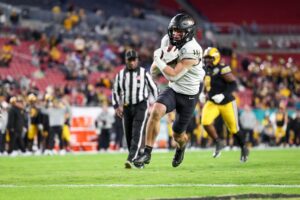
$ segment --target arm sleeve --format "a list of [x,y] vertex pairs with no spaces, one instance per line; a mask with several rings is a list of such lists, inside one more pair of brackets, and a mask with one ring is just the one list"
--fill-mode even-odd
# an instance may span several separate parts
[[[227,82],[227,86],[225,92],[224,90],[224,94],[229,95],[237,89],[237,85],[236,81],[230,81],[232,82]],[[221,68],[221,75],[224,75],[228,73],[231,73],[232,71],[230,67],[231,66],[225,66]]]
[[233,82],[227,82],[227,86],[225,92],[223,92],[227,95],[229,95],[237,89],[237,85],[236,81],[231,81]]
[[113,91],[112,102],[114,108],[115,108],[119,107],[120,103],[120,94],[119,96],[121,89],[119,84],[120,74],[119,72],[116,76],[113,87]]

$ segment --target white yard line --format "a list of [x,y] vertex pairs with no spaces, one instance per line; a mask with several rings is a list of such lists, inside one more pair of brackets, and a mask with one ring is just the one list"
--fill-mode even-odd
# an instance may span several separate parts
[[47,188],[51,187],[70,188],[128,188],[147,188],[166,187],[164,188],[173,187],[216,187],[214,188],[220,187],[224,187],[228,188],[235,187],[253,187],[274,188],[300,188],[300,185],[272,184],[139,184],[141,185],[135,184],[60,184],[32,185],[24,185],[4,184],[0,184],[0,188]]

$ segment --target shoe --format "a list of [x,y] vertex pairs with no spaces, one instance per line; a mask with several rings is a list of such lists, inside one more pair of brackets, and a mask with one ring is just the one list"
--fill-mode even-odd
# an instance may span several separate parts
[[185,148],[185,147],[181,149],[177,148],[176,147],[176,151],[172,162],[172,166],[174,167],[178,167],[180,165],[184,158]]
[[144,164],[137,164],[133,162],[131,162],[127,160],[125,163],[125,168],[128,169],[134,168],[143,169],[144,168]]
[[18,152],[16,151],[12,151],[12,153],[8,154],[12,157],[14,157],[18,156]]
[[125,163],[125,167],[126,169],[130,169],[134,167],[133,166],[131,162],[127,160]]
[[249,151],[246,145],[244,145],[241,149],[241,154],[240,161],[242,162],[246,162],[248,160],[249,152]]
[[66,155],[66,150],[63,149],[59,151],[59,155],[63,155],[62,156]]
[[133,161],[135,165],[139,166],[140,165],[145,164],[149,164],[151,159],[151,154],[145,153],[143,153],[143,154]]
[[143,169],[144,168],[144,164],[141,164],[133,162],[134,167],[139,169]]
[[40,150],[36,150],[34,153],[35,156],[39,156],[43,154],[42,153]]
[[213,154],[213,158],[216,158],[220,156],[221,155],[221,151],[225,146],[221,140],[217,140],[216,142],[216,146],[215,151]]
[[25,151],[27,152],[22,153],[22,156],[32,156],[33,154],[33,152],[29,151]]

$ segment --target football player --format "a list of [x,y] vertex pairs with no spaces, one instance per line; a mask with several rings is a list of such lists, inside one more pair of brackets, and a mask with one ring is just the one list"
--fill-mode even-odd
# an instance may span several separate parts
[[149,164],[150,162],[152,149],[160,128],[160,120],[165,114],[176,110],[176,116],[172,127],[173,131],[173,136],[176,143],[176,152],[172,162],[172,166],[176,167],[180,165],[184,157],[184,153],[188,138],[186,131],[188,125],[193,115],[194,110],[198,100],[200,85],[203,79],[205,73],[202,67],[202,49],[194,37],[196,29],[196,25],[195,21],[190,15],[180,13],[173,17],[170,22],[168,28],[168,34],[163,37],[161,43],[161,47],[154,52],[154,61],[151,67],[151,73],[154,74],[161,72],[169,82],[168,86],[164,91],[160,93],[157,100],[154,105],[147,124],[146,131],[146,145],[144,153],[133,162],[139,164]]
[[[28,142],[28,149],[31,153],[33,151],[33,147],[34,139],[39,133],[39,131],[42,132],[42,116],[40,110],[40,109],[37,104],[37,98],[35,94],[31,93],[32,94],[29,94],[27,99],[29,104],[28,110],[29,112],[29,116],[30,122],[27,136]],[[42,137],[40,136],[39,136],[40,138]]]
[[222,118],[230,133],[233,134],[236,140],[241,148],[241,154],[240,159],[243,163],[247,161],[249,152],[246,146],[243,138],[239,130],[238,119],[238,111],[235,99],[232,93],[236,90],[237,86],[235,79],[235,77],[232,72],[230,66],[226,65],[220,63],[221,56],[217,48],[209,47],[204,52],[204,59],[205,69],[206,75],[204,79],[204,92],[207,93],[208,100],[205,103],[206,97],[204,93],[200,93],[200,101],[205,104],[202,111],[202,124],[209,135],[213,138],[216,143],[216,147],[215,151],[213,155],[214,158],[219,156],[221,150],[224,146],[219,138],[213,123],[220,114]]

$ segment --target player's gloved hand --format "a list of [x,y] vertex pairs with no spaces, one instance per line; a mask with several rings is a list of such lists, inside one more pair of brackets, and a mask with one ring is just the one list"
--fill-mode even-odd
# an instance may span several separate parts
[[38,126],[38,130],[43,131],[44,128],[42,124],[39,124]]
[[222,93],[218,94],[217,94],[212,97],[212,99],[213,99],[215,103],[221,103],[222,101],[225,97]]
[[27,128],[25,127],[23,127],[23,133],[26,133],[27,132]]
[[163,58],[162,57],[163,52],[161,48],[159,48],[155,50],[153,54],[153,58],[154,60],[159,59]]
[[168,65],[161,59],[163,52],[160,48],[158,50],[157,48],[154,52],[153,58],[154,60],[155,65],[161,70],[159,71],[163,71],[163,69]]
[[170,46],[166,46],[168,47],[165,47],[162,49],[163,53],[163,58],[162,58],[164,62],[169,63],[173,61],[179,57],[179,52],[177,48],[175,47],[177,46],[174,46],[170,48]]
[[206,95],[205,94],[201,92],[199,98],[200,101],[203,105],[205,103],[206,99]]

